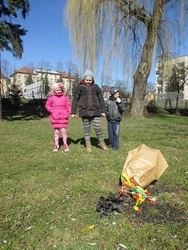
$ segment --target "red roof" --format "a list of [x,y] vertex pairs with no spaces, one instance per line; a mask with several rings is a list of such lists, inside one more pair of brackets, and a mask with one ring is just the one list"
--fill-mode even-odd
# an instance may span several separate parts
[[75,77],[70,75],[65,72],[61,72],[60,74],[62,78],[73,78],[74,80]]
[[3,79],[7,79],[7,77],[3,74],[1,72],[0,78]]
[[29,68],[23,67],[19,69],[14,71],[14,74],[18,73],[22,73],[25,74],[23,73],[29,74],[29,73],[33,74],[37,74],[35,73],[33,68]]

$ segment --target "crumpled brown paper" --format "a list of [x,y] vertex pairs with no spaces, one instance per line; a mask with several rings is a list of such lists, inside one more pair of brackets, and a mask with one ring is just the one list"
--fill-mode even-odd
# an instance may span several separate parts
[[123,168],[122,174],[124,173],[128,175],[129,178],[133,177],[137,181],[140,186],[144,188],[149,185],[149,184],[155,180],[158,180],[168,166],[168,165],[160,150],[154,149],[147,147],[144,143],[136,148],[128,152],[128,155]]

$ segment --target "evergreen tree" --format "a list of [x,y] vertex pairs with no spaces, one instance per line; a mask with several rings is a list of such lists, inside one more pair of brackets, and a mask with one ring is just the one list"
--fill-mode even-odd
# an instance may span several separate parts
[[175,66],[172,69],[172,73],[169,79],[169,81],[167,87],[167,91],[169,92],[173,91],[177,91],[179,94],[180,88],[184,87],[182,86],[180,86],[180,80],[185,80],[185,68],[179,68]]
[[43,80],[44,92],[45,96],[47,96],[50,90],[49,82],[47,74],[45,74],[45,78]]
[[[10,51],[16,58],[20,58],[22,57],[23,49],[23,45],[21,37],[27,34],[27,30],[23,29],[20,24],[16,24],[14,23],[17,17],[18,17],[18,13],[21,11],[22,18],[26,19],[26,15],[29,11],[29,6],[30,8],[29,1],[27,0],[10,0],[8,1],[4,0],[0,0],[0,52],[6,50],[6,51]],[[1,92],[0,94],[0,120],[2,120],[2,109],[1,96]],[[1,74],[1,64],[0,66],[0,76]],[[1,57],[0,60],[1,62]]]
[[13,108],[16,109],[19,107],[20,103],[20,96],[21,92],[19,86],[15,84],[15,81],[11,86],[10,91],[11,95],[10,102]]
[[75,77],[75,80],[72,85],[72,94],[71,92],[72,96],[74,96],[74,94],[78,85],[79,85],[80,81],[79,74],[77,70]]
[[27,31],[27,30],[23,29],[20,24],[16,24],[14,23],[17,17],[18,17],[18,13],[21,9],[21,14],[24,19],[26,18],[26,15],[29,11],[29,2],[26,0],[12,0],[8,1],[0,0],[0,51],[2,51],[6,50],[11,52],[15,57],[20,58],[22,57],[23,49],[23,45],[21,37],[22,36],[26,35]]
[[27,86],[33,83],[32,75],[33,74],[29,73],[25,83],[26,87]]

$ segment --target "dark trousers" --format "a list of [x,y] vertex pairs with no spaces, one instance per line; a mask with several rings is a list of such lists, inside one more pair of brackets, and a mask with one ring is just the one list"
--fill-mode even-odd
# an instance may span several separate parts
[[119,138],[120,126],[120,122],[114,121],[116,122],[112,122],[108,121],[108,132],[109,146],[115,149],[118,149],[119,147]]

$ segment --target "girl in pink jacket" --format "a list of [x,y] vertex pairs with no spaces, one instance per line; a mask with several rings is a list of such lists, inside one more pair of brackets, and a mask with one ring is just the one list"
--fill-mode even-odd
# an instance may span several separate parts
[[59,82],[53,84],[52,91],[51,95],[48,98],[45,104],[45,107],[50,114],[50,121],[54,130],[54,142],[55,142],[53,151],[56,152],[59,150],[59,133],[61,132],[62,135],[64,151],[66,152],[70,150],[69,149],[67,142],[67,133],[66,129],[68,124],[69,115],[71,114],[71,104],[69,98],[65,94],[63,90],[63,83]]

